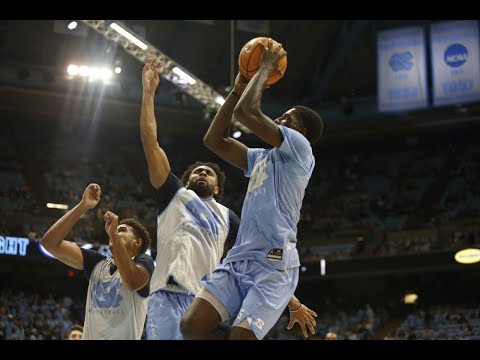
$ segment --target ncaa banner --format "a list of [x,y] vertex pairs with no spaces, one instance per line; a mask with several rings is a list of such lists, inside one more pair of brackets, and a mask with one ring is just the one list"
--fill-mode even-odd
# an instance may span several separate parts
[[480,70],[479,47],[478,24],[476,20],[439,22],[431,25],[431,55],[433,79],[433,102],[434,106],[458,104],[480,100]]
[[380,31],[377,35],[377,88],[378,110],[381,112],[388,112],[401,111],[424,108],[427,107],[426,55],[425,54],[425,37],[423,27],[410,27],[400,29]]

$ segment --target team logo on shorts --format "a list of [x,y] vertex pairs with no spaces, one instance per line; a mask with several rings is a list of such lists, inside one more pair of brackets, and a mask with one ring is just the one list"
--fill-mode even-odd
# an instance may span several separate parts
[[275,260],[281,260],[283,255],[283,249],[275,248],[277,249],[271,249],[267,255],[267,258]]
[[242,308],[239,312],[237,316],[237,320],[238,318],[239,320],[244,316],[245,310]]
[[260,329],[262,329],[265,323],[264,322],[261,318],[257,318],[255,322],[255,325]]

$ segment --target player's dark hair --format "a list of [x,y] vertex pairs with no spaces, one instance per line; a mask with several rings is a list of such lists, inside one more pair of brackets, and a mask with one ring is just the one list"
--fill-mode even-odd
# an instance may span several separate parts
[[146,252],[149,248],[151,243],[151,239],[149,233],[145,227],[139,222],[135,219],[131,218],[127,218],[120,221],[119,224],[125,224],[130,226],[135,236],[136,237],[142,239],[142,242],[139,253],[142,254]]
[[296,109],[301,118],[303,122],[303,125],[306,129],[306,137],[312,145],[318,141],[321,136],[323,132],[323,121],[319,114],[315,111],[308,107],[300,105],[297,105],[292,108]]
[[185,171],[182,175],[181,178],[182,183],[186,186],[189,180],[190,175],[194,169],[200,166],[206,166],[212,169],[216,173],[218,181],[217,185],[219,189],[218,194],[214,195],[214,197],[217,201],[221,201],[224,193],[224,187],[226,179],[225,173],[221,170],[219,165],[215,163],[211,162],[205,162],[197,161],[190,165]]

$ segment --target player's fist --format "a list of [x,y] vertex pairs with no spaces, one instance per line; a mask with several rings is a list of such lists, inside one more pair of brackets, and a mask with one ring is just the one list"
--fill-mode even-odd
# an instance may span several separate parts
[[85,190],[82,198],[82,202],[86,205],[88,209],[92,209],[93,208],[97,205],[100,200],[101,194],[101,189],[99,185],[95,183],[92,183],[87,186]]
[[117,215],[110,211],[108,211],[104,214],[105,226],[105,230],[109,236],[112,236],[117,230],[119,219]]

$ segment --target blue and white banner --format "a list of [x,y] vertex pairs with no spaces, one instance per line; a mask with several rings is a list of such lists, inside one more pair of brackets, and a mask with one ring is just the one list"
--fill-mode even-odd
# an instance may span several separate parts
[[419,27],[412,27],[399,29],[380,31],[377,35],[377,78],[378,84],[377,88],[378,108],[379,112],[387,112],[402,111],[423,108],[427,107],[427,92],[426,69],[425,42],[425,37],[423,28]]
[[477,20],[464,20],[436,23],[431,25],[431,52],[433,83],[433,102],[434,106],[458,104],[480,100],[480,74],[479,43],[478,24]]

